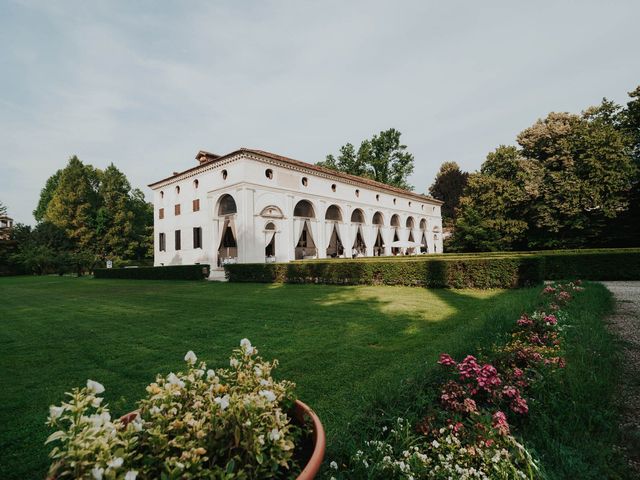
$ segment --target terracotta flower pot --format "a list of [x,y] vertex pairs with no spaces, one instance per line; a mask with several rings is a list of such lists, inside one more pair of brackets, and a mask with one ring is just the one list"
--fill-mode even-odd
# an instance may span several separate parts
[[[309,425],[312,429],[312,434],[313,448],[309,460],[296,480],[313,480],[318,472],[324,459],[326,444],[325,432],[322,424],[319,418],[311,408],[297,399],[294,406],[293,417],[299,425]],[[138,414],[134,411],[122,416],[120,419],[125,425],[135,419]],[[56,476],[50,476],[45,480],[56,480]]]

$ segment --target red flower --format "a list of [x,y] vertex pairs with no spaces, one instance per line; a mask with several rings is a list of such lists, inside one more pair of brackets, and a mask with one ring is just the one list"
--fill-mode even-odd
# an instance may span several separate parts
[[458,364],[455,361],[450,355],[445,353],[441,353],[440,356],[438,363],[445,366],[454,366]]
[[511,405],[511,409],[516,413],[523,414],[527,414],[528,412],[528,405],[525,399],[523,398],[519,395],[516,396],[516,397],[512,399]]
[[492,426],[497,430],[499,434],[504,435],[508,435],[510,431],[508,421],[507,423],[506,415],[502,411],[498,411],[494,413],[492,419],[493,419]]

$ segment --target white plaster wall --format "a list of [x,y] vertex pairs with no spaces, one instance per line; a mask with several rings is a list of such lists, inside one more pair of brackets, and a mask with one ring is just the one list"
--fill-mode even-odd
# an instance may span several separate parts
[[[442,252],[442,229],[440,208],[438,204],[358,185],[352,185],[336,178],[324,178],[314,172],[245,154],[210,164],[161,183],[153,187],[154,217],[154,265],[209,263],[214,269],[217,264],[217,251],[224,219],[218,217],[218,202],[224,194],[232,194],[237,206],[236,222],[239,262],[264,262],[265,226],[270,221],[276,225],[276,261],[283,262],[293,259],[300,219],[293,219],[293,210],[298,201],[307,199],[313,206],[316,218],[311,220],[314,238],[320,257],[324,258],[328,240],[324,217],[328,206],[335,204],[341,209],[343,221],[339,228],[346,254],[350,255],[355,231],[350,222],[352,212],[357,208],[363,209],[365,217],[363,233],[367,247],[367,255],[372,255],[375,230],[371,220],[378,210],[384,217],[383,238],[389,244],[394,234],[389,226],[392,214],[400,215],[400,240],[406,240],[410,233],[405,226],[408,216],[414,217],[414,239],[419,242],[421,237],[420,220],[426,219],[429,253]],[[203,248],[194,249],[192,243],[192,227],[202,227]],[[264,218],[259,214],[267,206],[277,206],[283,214],[282,218]],[[174,233],[178,228],[182,233],[182,248],[177,252],[174,247]],[[162,231],[166,236],[166,252],[159,251],[159,235]],[[200,211],[192,212],[192,199],[200,198]],[[174,206],[178,202],[181,206],[181,215],[174,215]],[[165,208],[164,219],[159,219],[159,208]],[[264,173],[269,168],[273,173],[271,179]],[[301,182],[304,176],[307,180],[306,186]]]

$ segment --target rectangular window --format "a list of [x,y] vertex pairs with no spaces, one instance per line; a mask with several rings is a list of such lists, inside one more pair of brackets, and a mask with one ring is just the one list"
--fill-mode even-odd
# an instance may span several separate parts
[[166,240],[165,233],[159,233],[159,251],[166,251]]
[[195,199],[194,201],[193,199],[193,212],[196,212],[200,210],[200,203],[199,199]]
[[176,230],[175,233],[175,250],[181,250],[181,232],[180,230]]
[[160,208],[159,211],[159,219],[164,219],[164,208]]
[[181,211],[180,206],[180,204],[176,204],[174,208],[174,213],[176,216],[180,215]]
[[194,249],[198,248],[202,248],[202,231],[201,227],[194,227],[193,230],[193,247]]

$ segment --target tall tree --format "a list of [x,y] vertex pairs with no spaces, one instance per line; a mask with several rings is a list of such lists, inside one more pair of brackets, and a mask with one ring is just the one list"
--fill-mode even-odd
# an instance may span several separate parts
[[79,248],[90,250],[94,251],[96,234],[95,225],[99,199],[97,191],[97,186],[99,182],[99,172],[91,166],[84,164],[74,155],[69,161],[66,167],[61,171],[56,188],[47,206],[43,219],[52,223],[63,229]]
[[467,185],[461,199],[453,237],[449,243],[450,249],[460,251],[482,251],[509,250],[526,246],[526,233],[529,225],[526,220],[529,203],[537,191],[537,174],[535,167],[522,158],[517,148],[510,146],[501,146],[488,155],[479,172],[469,175]]
[[34,219],[39,222],[43,221],[48,206],[58,186],[62,170],[58,170],[55,174],[49,177],[45,185],[41,191],[37,207],[33,212]]
[[343,172],[368,178],[393,186],[406,189],[414,188],[406,181],[414,168],[414,160],[413,155],[406,151],[407,147],[400,140],[401,134],[398,130],[391,128],[378,134],[367,140],[363,140],[357,152],[352,144],[348,143],[340,148],[340,154],[336,157],[328,155],[325,161],[317,163],[321,166]]
[[455,221],[456,211],[460,203],[460,199],[467,184],[469,175],[467,172],[462,172],[456,162],[444,162],[441,166],[432,185],[429,188],[429,194],[433,197],[444,202],[441,209],[443,219],[446,225]]
[[7,213],[7,208],[0,200],[0,216],[6,215]]

